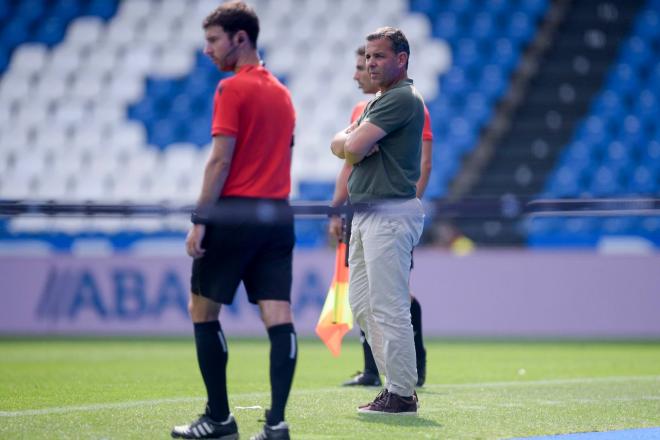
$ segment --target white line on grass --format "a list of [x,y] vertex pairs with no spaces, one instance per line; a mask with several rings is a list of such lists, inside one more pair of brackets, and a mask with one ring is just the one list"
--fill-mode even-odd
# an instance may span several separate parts
[[13,411],[0,411],[0,417],[14,417],[29,416],[57,414],[84,411],[92,411],[112,409],[123,409],[142,406],[152,406],[171,403],[191,403],[205,400],[204,398],[198,397],[183,397],[181,398],[169,398],[149,400],[144,400],[110,403],[104,403],[84,405],[73,406],[55,407],[36,409]]
[[[483,388],[503,388],[513,386],[535,386],[604,383],[634,381],[660,381],[660,376],[650,376],[625,376],[593,377],[528,381],[512,381],[454,384],[427,384],[424,388],[433,389],[460,389]],[[123,409],[142,406],[151,406],[174,403],[191,403],[205,401],[203,397],[181,397],[179,398],[170,398],[122,402],[56,407],[10,411],[0,411],[0,417],[20,417],[57,414],[114,409]],[[336,392],[340,388],[334,388],[293,390],[293,394],[301,394],[325,392]],[[258,398],[268,395],[266,392],[234,393],[233,398],[247,398],[251,397]],[[657,397],[652,397],[653,401]]]

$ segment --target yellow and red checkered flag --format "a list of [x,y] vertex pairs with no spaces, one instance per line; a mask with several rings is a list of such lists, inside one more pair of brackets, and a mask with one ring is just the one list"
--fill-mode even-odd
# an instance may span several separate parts
[[348,297],[348,283],[349,269],[345,263],[346,259],[347,245],[341,241],[337,247],[334,277],[327,296],[316,327],[316,332],[319,337],[326,345],[334,356],[339,356],[341,349],[341,344],[343,336],[353,328],[353,316],[350,307]]

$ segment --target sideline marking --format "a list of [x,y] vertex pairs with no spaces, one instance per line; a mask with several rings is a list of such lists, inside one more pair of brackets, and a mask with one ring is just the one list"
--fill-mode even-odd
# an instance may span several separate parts
[[562,434],[550,436],[515,438],[509,440],[657,440],[660,436],[660,427],[648,428],[619,430],[602,432],[593,432]]
[[[454,384],[426,384],[425,389],[458,389],[493,388],[515,386],[535,386],[581,384],[638,381],[660,381],[660,376],[650,375],[648,376],[626,376],[592,377],[565,379],[556,379],[532,381],[512,381]],[[207,399],[200,397],[180,397],[178,398],[171,398],[95,404],[57,407],[11,411],[0,411],[0,417],[18,417],[69,413],[113,409],[122,409],[134,407],[178,403],[190,403],[203,401]],[[331,388],[292,390],[292,394],[302,394],[337,391],[339,387]],[[234,398],[262,397],[269,394],[269,392],[233,393]],[[657,399],[655,396],[649,397],[645,396],[634,400]]]

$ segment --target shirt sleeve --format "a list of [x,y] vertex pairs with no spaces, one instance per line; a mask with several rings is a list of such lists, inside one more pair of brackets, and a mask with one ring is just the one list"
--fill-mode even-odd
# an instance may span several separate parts
[[433,134],[431,126],[430,114],[427,107],[425,105],[424,107],[424,115],[425,117],[423,131],[422,136],[422,140],[427,141],[432,141],[433,139]]
[[211,134],[212,136],[223,135],[235,137],[238,133],[240,108],[239,110],[240,101],[237,92],[230,86],[221,81],[218,86],[217,90],[214,97],[214,101]]
[[364,119],[376,125],[388,134],[406,124],[411,118],[414,113],[413,108],[414,102],[412,96],[404,93],[395,93],[386,94],[380,97],[377,101],[372,104]]

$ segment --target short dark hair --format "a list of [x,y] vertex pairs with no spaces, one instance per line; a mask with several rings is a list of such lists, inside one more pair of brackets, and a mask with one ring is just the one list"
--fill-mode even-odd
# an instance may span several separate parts
[[203,22],[203,29],[207,29],[212,26],[221,26],[225,32],[232,36],[237,32],[241,30],[245,31],[251,43],[255,48],[259,32],[259,20],[254,10],[242,1],[232,1],[227,3],[222,4],[206,17]]
[[382,27],[371,33],[366,38],[367,42],[385,38],[389,40],[392,48],[395,54],[402,52],[404,52],[410,57],[410,50],[408,41],[402,31],[396,28],[390,27]]
[[366,49],[365,45],[361,45],[356,49],[355,54],[358,56],[364,57],[366,53]]

